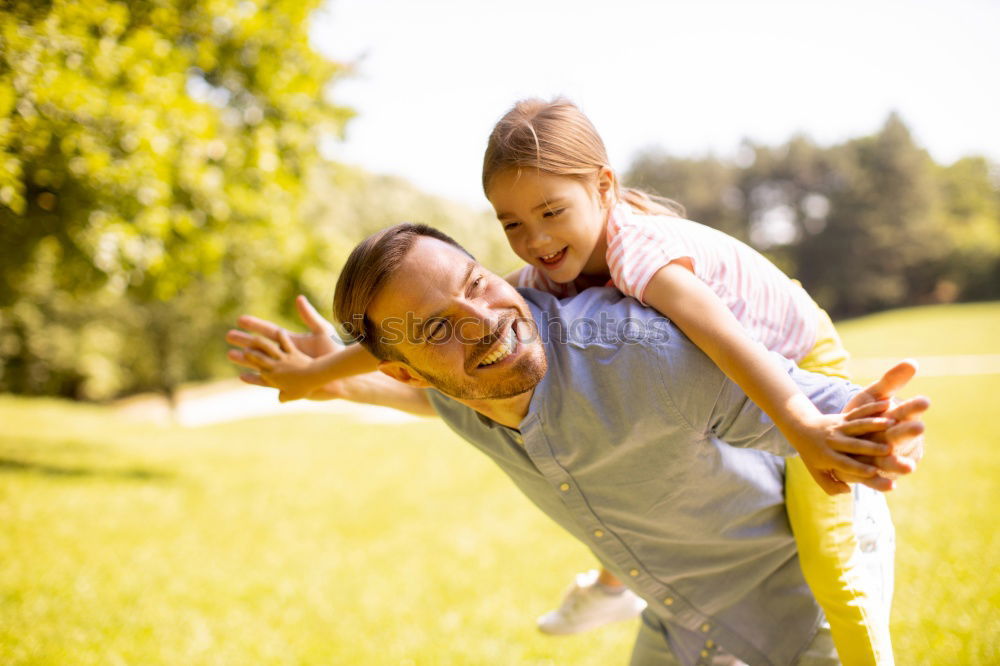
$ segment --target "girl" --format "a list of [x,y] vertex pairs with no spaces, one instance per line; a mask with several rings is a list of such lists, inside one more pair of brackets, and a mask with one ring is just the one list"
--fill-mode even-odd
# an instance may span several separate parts
[[[599,135],[586,117],[569,101],[525,100],[515,105],[493,128],[484,159],[483,186],[513,249],[529,265],[507,278],[516,284],[568,297],[589,286],[609,284],[666,315],[771,417],[800,455],[787,461],[786,490],[789,518],[797,540],[803,572],[828,619],[841,660],[848,664],[892,663],[887,604],[866,594],[851,556],[858,544],[852,528],[852,499],[848,488],[844,481],[861,481],[882,489],[886,486],[873,478],[876,470],[842,454],[860,453],[865,445],[835,432],[839,417],[821,415],[770,357],[768,350],[782,354],[807,370],[845,378],[847,356],[829,318],[804,291],[758,252],[724,233],[680,218],[673,202],[659,203],[640,191],[620,187]],[[566,611],[587,603],[587,586],[576,585],[562,608],[540,619],[556,630]],[[617,581],[606,571],[597,580],[612,588]],[[623,603],[609,599],[606,604],[619,608]]]
[[[851,557],[858,545],[852,526],[853,502],[845,481],[862,482],[884,491],[892,484],[876,475],[876,469],[844,454],[868,453],[870,445],[837,432],[841,417],[821,415],[768,354],[777,351],[805,369],[846,378],[846,354],[829,318],[800,287],[755,250],[719,231],[680,218],[673,202],[660,202],[639,191],[620,187],[601,139],[587,118],[569,101],[522,100],[495,125],[484,157],[483,186],[513,249],[529,265],[507,277],[513,284],[570,296],[589,286],[612,285],[668,317],[765,411],[800,454],[786,462],[787,507],[805,577],[827,617],[842,662],[852,664],[892,664],[887,604],[865,591],[864,577]],[[572,633],[640,612],[643,605],[607,571],[575,584],[560,609],[540,618],[540,628],[551,633]],[[260,374],[281,390],[282,401],[307,396],[312,389],[344,376],[374,370],[377,362],[357,344],[316,361],[293,353]]]

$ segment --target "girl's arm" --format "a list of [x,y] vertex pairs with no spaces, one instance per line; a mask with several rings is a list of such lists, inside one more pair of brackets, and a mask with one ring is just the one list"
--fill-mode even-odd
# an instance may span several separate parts
[[519,280],[522,272],[528,269],[530,266],[522,266],[522,267],[511,272],[504,277],[505,281],[507,281],[511,286],[516,287],[520,286]]
[[254,369],[264,385],[279,389],[279,399],[283,402],[300,398],[329,399],[325,385],[343,378],[374,371],[378,361],[360,345],[344,346],[335,336],[334,326],[319,314],[305,296],[297,296],[295,303],[299,316],[309,329],[308,333],[289,333],[273,322],[246,315],[239,317],[238,324],[243,330],[230,330],[226,337],[228,343],[243,349],[230,351],[230,359],[240,365]]
[[874,476],[878,470],[842,454],[869,455],[886,455],[886,446],[845,435],[837,429],[844,421],[841,415],[822,415],[764,347],[752,339],[733,314],[710,288],[694,274],[689,258],[682,258],[663,267],[651,279],[643,295],[646,302],[674,322],[732,380],[767,414],[801,456],[815,479],[828,493],[849,492],[849,487],[835,476],[838,471],[850,478]]
[[272,386],[279,389],[279,400],[284,402],[307,397],[314,391],[323,386],[341,379],[374,371],[379,361],[360,344],[346,346],[333,342],[337,346],[335,350],[317,358],[310,357],[299,350],[292,344],[283,344],[279,337],[279,348],[273,351],[269,367],[261,367],[260,375]]

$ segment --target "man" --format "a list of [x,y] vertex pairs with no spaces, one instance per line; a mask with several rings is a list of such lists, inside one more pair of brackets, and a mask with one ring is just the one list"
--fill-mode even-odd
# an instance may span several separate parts
[[[368,238],[352,252],[338,282],[335,301],[336,318],[379,359],[382,375],[353,378],[326,388],[330,395],[439,415],[457,432],[492,458],[536,505],[595,552],[601,561],[649,603],[631,660],[633,664],[708,663],[837,663],[821,627],[822,615],[802,577],[784,508],[782,456],[794,453],[764,414],[667,320],[611,289],[593,289],[565,302],[532,290],[518,291],[477,263],[447,236],[421,225],[398,225]],[[786,362],[790,375],[825,413],[856,407],[842,432],[857,436],[888,426],[886,421],[870,417],[885,405],[866,404],[899,388],[912,374],[911,366],[899,365],[864,393],[846,382],[803,372]],[[864,481],[877,489],[891,486],[890,477],[912,471],[921,452],[919,415],[928,407],[925,399],[911,399],[889,413],[899,422],[860,448],[886,475]],[[265,321],[242,319],[243,325],[264,337],[231,331],[232,361],[265,371],[271,358],[295,351],[321,352],[326,327],[306,312],[314,335],[296,339]],[[855,497],[874,522],[888,523],[883,497],[858,484]],[[891,557],[891,533],[874,531],[870,550]],[[256,373],[243,375],[249,383],[265,383]]]

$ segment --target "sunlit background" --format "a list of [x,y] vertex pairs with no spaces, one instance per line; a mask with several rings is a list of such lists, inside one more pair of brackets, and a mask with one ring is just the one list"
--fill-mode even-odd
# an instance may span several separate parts
[[355,75],[337,86],[336,97],[359,111],[342,143],[329,145],[328,154],[382,173],[397,173],[424,189],[474,205],[484,205],[478,175],[485,139],[494,121],[519,97],[564,95],[581,105],[601,132],[615,167],[625,169],[638,152],[655,145],[676,155],[737,157],[743,139],[777,145],[802,132],[823,146],[875,133],[892,111],[899,112],[918,143],[943,165],[974,153],[1000,160],[1000,88],[995,83],[999,50],[1000,4],[986,0],[779,2],[621,0],[617,2],[512,0],[499,4],[451,1],[339,0],[319,12],[310,35],[318,50],[351,65]]
[[243,311],[297,326],[291,298],[304,292],[328,315],[337,270],[355,241],[404,218],[440,225],[498,271],[517,266],[480,190],[480,159],[492,123],[520,97],[565,95],[579,104],[601,132],[623,180],[682,202],[689,216],[755,245],[803,285],[836,319],[863,382],[900,356],[917,357],[923,372],[911,390],[933,398],[927,459],[890,497],[899,535],[893,629],[899,664],[988,664],[1000,662],[1000,586],[992,572],[1000,556],[997,518],[1000,427],[993,417],[1000,380],[1000,91],[996,83],[1000,4],[987,0],[892,2],[406,2],[399,0],[10,1],[0,7],[0,566],[0,664],[625,664],[636,624],[625,623],[566,640],[538,635],[534,618],[554,605],[575,572],[594,565],[591,556],[524,500],[500,472],[437,423],[349,405],[279,404],[267,390],[240,386],[225,358],[224,332]]

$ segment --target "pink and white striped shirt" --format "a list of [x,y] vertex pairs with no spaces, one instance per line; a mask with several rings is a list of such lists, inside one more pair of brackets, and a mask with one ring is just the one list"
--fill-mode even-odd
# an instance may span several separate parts
[[[768,349],[794,361],[801,360],[815,345],[817,330],[817,306],[801,286],[789,278],[763,255],[734,237],[696,222],[665,215],[645,215],[633,210],[626,204],[618,204],[611,213],[607,227],[607,260],[611,273],[610,285],[645,304],[644,293],[653,275],[662,267],[680,258],[690,258],[695,275],[712,289],[751,335]],[[518,285],[546,291],[561,298],[577,294],[576,285],[554,282],[532,266],[528,266],[519,274]]]

